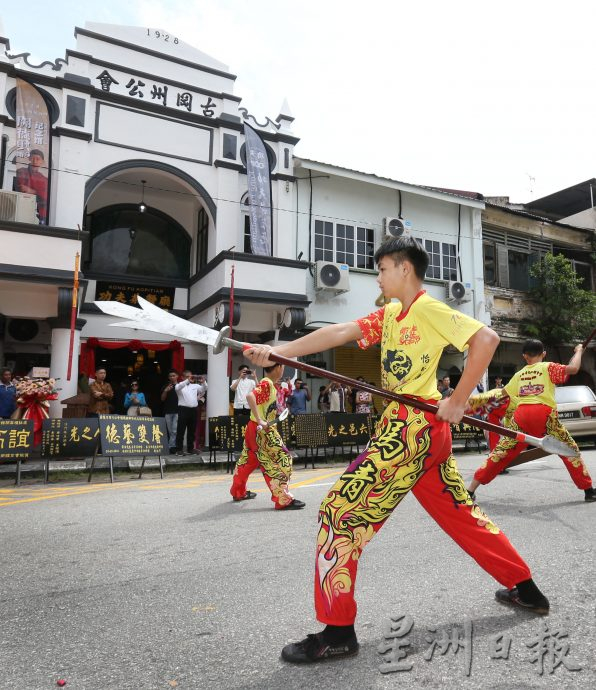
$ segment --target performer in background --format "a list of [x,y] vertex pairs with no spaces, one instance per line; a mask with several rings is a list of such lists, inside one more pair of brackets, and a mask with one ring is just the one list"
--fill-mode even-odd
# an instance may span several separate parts
[[[270,352],[289,357],[318,353],[356,340],[361,349],[380,343],[383,388],[438,403],[437,415],[392,401],[384,410],[368,448],[352,462],[321,503],[315,567],[315,603],[317,619],[327,626],[322,631],[282,648],[282,658],[292,663],[308,663],[355,654],[359,647],[354,628],[356,614],[355,585],[359,558],[362,551],[410,490],[429,514],[482,567],[506,588],[495,593],[498,602],[519,606],[539,614],[548,614],[549,604],[532,579],[531,571],[498,527],[475,505],[467,492],[451,451],[450,423],[459,423],[472,390],[487,367],[499,341],[497,334],[483,324],[426,295],[422,287],[430,257],[413,237],[387,239],[374,254],[379,272],[377,280],[386,299],[397,298],[374,313],[356,321],[327,326],[294,341],[272,348],[267,345],[251,345],[243,354],[255,364],[270,365]],[[452,395],[440,401],[436,378],[439,361],[445,346],[452,345],[461,350],[469,348],[466,366]],[[393,572],[390,579],[400,578]]]
[[256,498],[256,493],[246,489],[248,477],[259,466],[271,493],[271,500],[275,503],[275,510],[294,510],[303,508],[305,503],[294,498],[289,490],[289,482],[292,470],[292,458],[282,440],[275,425],[269,424],[276,418],[277,402],[277,392],[274,384],[281,380],[284,367],[280,363],[264,367],[265,376],[253,391],[248,393],[246,398],[251,411],[251,416],[246,428],[243,449],[240,457],[237,462],[230,492],[235,502]]
[[[510,399],[508,415],[508,427],[538,437],[548,434],[564,442],[576,451],[576,457],[560,456],[576,487],[584,492],[585,502],[596,502],[596,495],[588,469],[582,459],[577,445],[558,417],[554,395],[555,385],[565,383],[569,376],[579,371],[583,350],[583,345],[577,345],[568,366],[544,361],[546,353],[543,343],[539,340],[532,339],[525,342],[522,351],[526,366],[516,373],[502,390]],[[508,437],[502,437],[484,464],[476,472],[468,490],[472,496],[480,484],[488,484],[494,477],[505,469],[521,452],[527,448],[527,444]]]

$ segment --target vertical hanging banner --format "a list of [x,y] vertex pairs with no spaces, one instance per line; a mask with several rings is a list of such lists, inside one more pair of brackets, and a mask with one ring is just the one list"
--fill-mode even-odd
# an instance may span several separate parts
[[14,183],[14,190],[36,195],[38,224],[47,224],[50,186],[51,133],[49,113],[45,100],[37,89],[31,84],[17,77],[16,84],[16,172]]
[[253,254],[271,256],[272,211],[271,202],[271,186],[269,161],[264,143],[258,133],[246,123],[244,123],[245,144],[248,185],[248,191],[250,222],[250,233],[251,249]]

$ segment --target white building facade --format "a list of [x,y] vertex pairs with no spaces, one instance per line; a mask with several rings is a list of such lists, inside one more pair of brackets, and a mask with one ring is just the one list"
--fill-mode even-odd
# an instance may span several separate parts
[[[147,391],[155,395],[170,366],[182,364],[209,377],[208,416],[229,413],[228,359],[196,343],[175,343],[165,335],[109,327],[114,319],[100,314],[93,301],[113,298],[130,304],[138,293],[182,317],[213,328],[227,323],[233,278],[234,298],[234,337],[246,341],[276,342],[321,325],[358,318],[376,309],[377,288],[373,253],[387,233],[409,233],[424,243],[432,259],[424,288],[434,297],[450,300],[455,307],[489,324],[484,297],[481,215],[484,204],[478,197],[408,184],[297,157],[293,119],[285,103],[275,120],[256,121],[233,91],[235,77],[226,66],[159,29],[91,24],[76,29],[77,48],[54,62],[30,65],[27,54],[13,55],[7,38],[0,38],[0,137],[3,145],[2,196],[13,195],[18,127],[15,118],[16,78],[32,83],[44,97],[50,112],[52,142],[48,223],[40,226],[36,218],[0,211],[0,236],[3,256],[0,266],[1,361],[23,374],[32,366],[50,366],[52,376],[61,377],[62,399],[75,394],[78,367],[90,374],[91,364],[107,366],[111,382],[138,376]],[[254,256],[250,251],[243,122],[255,127],[266,144],[271,168],[272,256]],[[374,352],[354,358],[355,348],[348,347],[314,358],[324,366],[379,382],[378,359]],[[74,346],[74,375],[66,381],[74,259],[81,253],[81,286]],[[447,352],[441,363],[443,373],[458,374],[464,365],[462,354]],[[57,402],[51,413],[59,417],[62,408]],[[233,355],[232,373],[241,361]]]

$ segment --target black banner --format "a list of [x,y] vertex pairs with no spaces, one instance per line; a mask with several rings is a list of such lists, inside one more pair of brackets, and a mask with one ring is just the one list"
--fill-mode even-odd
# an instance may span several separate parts
[[33,420],[0,420],[0,461],[22,460],[28,458],[33,448],[34,443],[33,438]]
[[103,456],[128,455],[164,455],[168,454],[167,434],[165,418],[143,417],[133,417],[114,415],[99,415],[99,422],[102,452]]
[[245,122],[244,127],[250,223],[250,241],[252,254],[271,256],[272,214],[270,170],[266,147],[259,134]]
[[97,281],[96,286],[95,299],[102,301],[117,301],[129,305],[137,305],[137,298],[139,295],[151,303],[163,309],[168,310],[173,308],[175,289],[174,287],[145,287],[112,282]]
[[99,443],[100,435],[99,422],[97,418],[63,418],[61,419],[47,419],[43,421],[42,436],[42,457],[46,459],[65,457],[84,457],[93,456]]

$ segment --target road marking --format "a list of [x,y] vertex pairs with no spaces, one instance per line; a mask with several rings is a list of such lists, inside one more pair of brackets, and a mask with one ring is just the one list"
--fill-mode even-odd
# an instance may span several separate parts
[[[180,489],[194,489],[206,485],[231,484],[232,478],[229,474],[207,477],[169,477],[164,480],[130,478],[115,484],[92,484],[59,486],[19,487],[0,489],[0,508],[29,503],[79,496],[101,492],[128,489],[143,491],[150,491]],[[306,470],[300,476],[307,476],[301,481],[291,484],[291,489],[295,488],[327,485],[320,481],[341,475],[344,470],[339,468],[333,471],[322,469]],[[264,478],[260,473],[251,477],[251,482],[261,486],[254,490],[260,493],[268,491]]]

